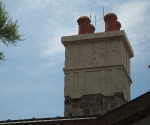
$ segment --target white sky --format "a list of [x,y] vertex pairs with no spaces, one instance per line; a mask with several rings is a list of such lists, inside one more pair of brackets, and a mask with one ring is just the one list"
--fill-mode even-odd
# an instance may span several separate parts
[[102,8],[105,7],[105,14],[109,12],[113,12],[117,14],[118,18],[122,25],[122,30],[125,30],[134,52],[135,57],[131,58],[131,77],[133,81],[131,88],[131,100],[145,93],[150,90],[150,69],[147,68],[150,64],[150,1],[148,0],[98,0],[2,0],[5,5],[6,9],[10,14],[14,20],[18,20],[20,34],[24,34],[25,41],[19,42],[16,47],[12,45],[8,47],[1,43],[0,44],[0,51],[4,52],[7,59],[7,61],[0,63],[0,120],[15,119],[42,118],[61,116],[64,114],[64,99],[63,95],[64,89],[64,75],[62,69],[64,66],[64,55],[65,51],[64,47],[61,43],[61,36],[77,35],[78,29],[77,19],[82,15],[89,16],[91,8],[92,6],[92,23],[94,24],[94,19],[96,14],[96,32],[104,32],[104,25]]

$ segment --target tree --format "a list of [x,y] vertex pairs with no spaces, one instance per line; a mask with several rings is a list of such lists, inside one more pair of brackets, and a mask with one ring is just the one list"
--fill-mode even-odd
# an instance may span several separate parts
[[[25,40],[20,38],[24,35],[20,35],[18,32],[18,28],[20,26],[16,23],[18,22],[17,20],[13,22],[12,19],[9,14],[5,9],[5,4],[4,6],[1,0],[0,3],[0,41],[4,43],[7,47],[10,44],[16,45],[17,43],[17,41],[21,41]],[[5,60],[5,57],[3,52],[0,52],[0,60]]]

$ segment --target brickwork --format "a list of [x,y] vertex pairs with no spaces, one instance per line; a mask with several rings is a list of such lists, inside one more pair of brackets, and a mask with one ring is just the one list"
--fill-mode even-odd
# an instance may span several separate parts
[[124,96],[122,92],[118,92],[112,96],[105,96],[101,94],[94,94],[84,95],[80,98],[72,99],[69,97],[65,97],[65,110],[64,114],[66,117],[73,116],[80,116],[97,115],[103,115],[103,114],[112,110],[122,105],[127,102],[124,98]]

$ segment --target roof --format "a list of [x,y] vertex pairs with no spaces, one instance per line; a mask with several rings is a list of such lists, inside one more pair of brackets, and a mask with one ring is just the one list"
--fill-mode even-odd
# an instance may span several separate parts
[[150,116],[150,91],[140,96],[125,104],[107,113],[102,116],[99,117],[99,123],[102,125],[123,125],[129,123],[127,124],[131,124],[148,116]]

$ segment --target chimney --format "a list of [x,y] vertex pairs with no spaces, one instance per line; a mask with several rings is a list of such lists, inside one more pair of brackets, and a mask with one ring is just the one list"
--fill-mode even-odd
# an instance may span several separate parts
[[116,21],[116,30],[120,30],[121,26],[121,23],[118,21]]
[[88,34],[89,33],[91,20],[90,21],[89,17],[85,16],[81,16],[77,21],[78,25],[79,25],[78,30],[78,34]]
[[115,31],[116,29],[116,25],[117,17],[115,13],[107,13],[104,17],[105,25],[105,29],[106,33],[108,31]]
[[95,28],[91,23],[90,25],[90,29],[89,33],[94,33],[95,29]]
[[[64,113],[65,117],[80,116],[98,115],[102,115],[122,105],[130,100],[130,88],[132,81],[130,75],[130,58],[134,57],[133,51],[128,39],[124,30],[120,30],[121,24],[117,20],[117,16],[113,13],[109,13],[104,17],[105,23],[105,28],[106,32],[96,33],[94,33],[95,28],[90,22],[89,18],[85,16],[80,17],[77,21],[79,25],[79,34],[85,34],[83,35],[66,36],[61,38],[61,42],[65,47],[65,65],[63,69],[65,75],[64,82],[64,95],[65,99],[64,104],[65,109]],[[107,31],[112,31],[108,33]]]

